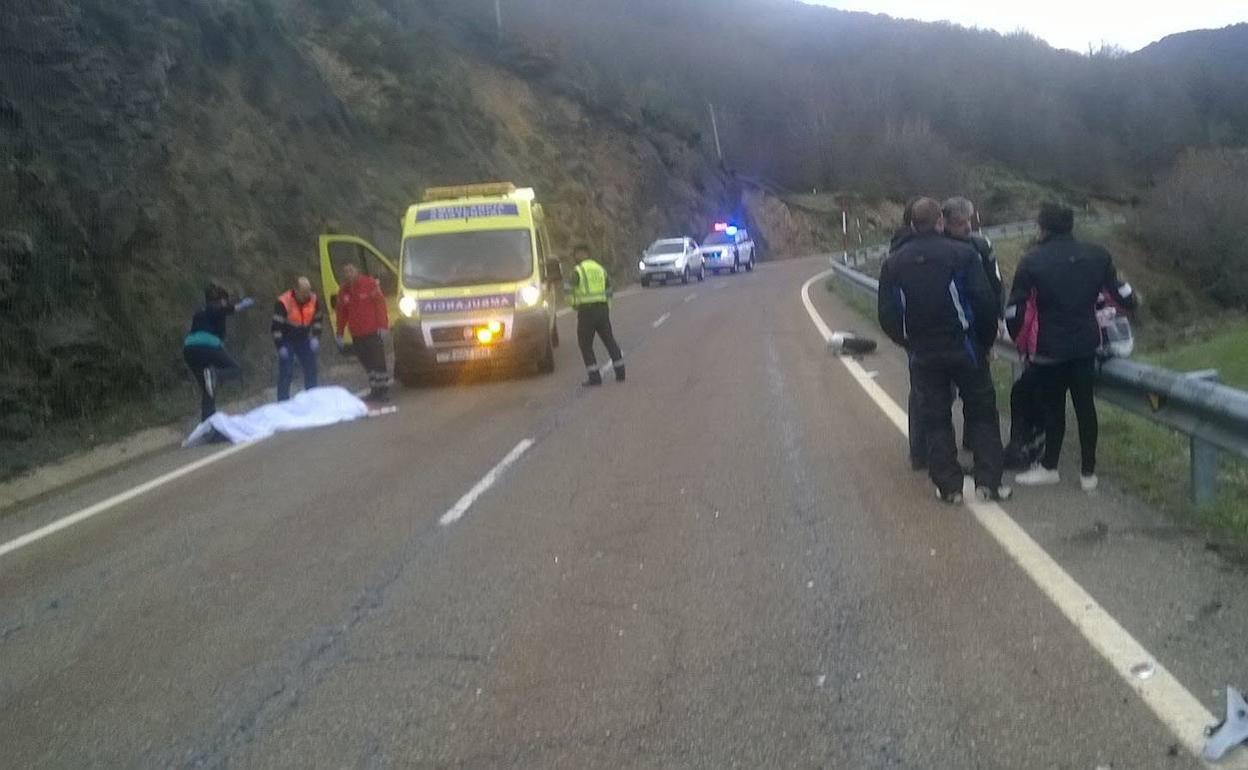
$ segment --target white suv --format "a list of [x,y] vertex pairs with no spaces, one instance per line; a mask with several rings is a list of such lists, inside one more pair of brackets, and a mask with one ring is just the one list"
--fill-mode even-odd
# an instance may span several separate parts
[[647,287],[654,281],[666,282],[678,278],[687,284],[692,276],[701,282],[705,277],[705,265],[699,246],[692,238],[684,238],[658,239],[646,249],[639,264],[639,274],[641,286]]
[[717,224],[713,232],[704,240],[701,250],[706,267],[716,274],[725,269],[736,274],[741,268],[751,272],[754,268],[756,257],[755,245],[746,228],[723,224]]

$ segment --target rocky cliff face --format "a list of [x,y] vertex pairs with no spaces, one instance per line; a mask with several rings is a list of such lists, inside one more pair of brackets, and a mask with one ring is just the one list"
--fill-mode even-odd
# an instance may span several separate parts
[[[449,30],[433,0],[11,0],[0,9],[0,441],[22,441],[42,425],[94,415],[122,403],[146,400],[183,382],[179,339],[209,277],[266,301],[300,272],[316,275],[315,237],[325,231],[352,231],[394,251],[399,213],[427,185],[501,179],[535,186],[551,212],[557,246],[585,239],[618,264],[629,264],[644,242],[661,232],[698,232],[732,205],[733,194],[695,139],[676,135],[613,111],[610,104],[543,80],[544,52],[489,52]],[[269,354],[263,311],[241,321],[230,342],[266,378]]]

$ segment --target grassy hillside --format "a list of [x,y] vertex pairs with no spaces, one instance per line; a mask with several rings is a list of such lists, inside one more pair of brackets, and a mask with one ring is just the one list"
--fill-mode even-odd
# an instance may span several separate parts
[[[0,15],[0,298],[0,454],[14,463],[33,435],[52,423],[87,424],[127,404],[155,403],[159,394],[184,385],[179,342],[207,278],[268,301],[301,272],[316,275],[315,237],[325,231],[358,232],[392,253],[397,247],[397,215],[428,185],[504,178],[535,186],[550,209],[557,248],[585,239],[609,260],[624,264],[654,232],[697,232],[734,205],[736,191],[687,137],[634,121],[587,95],[546,87],[527,68],[543,66],[540,53],[477,47],[438,15],[437,4],[330,0],[15,0]],[[231,346],[253,366],[253,380],[267,381],[271,354],[263,305],[232,329]]]

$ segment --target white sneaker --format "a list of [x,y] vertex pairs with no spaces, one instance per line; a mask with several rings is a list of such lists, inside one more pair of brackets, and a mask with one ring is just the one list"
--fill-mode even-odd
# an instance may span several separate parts
[[1045,468],[1041,465],[1036,465],[1026,472],[1016,475],[1015,480],[1017,484],[1024,486],[1033,486],[1052,485],[1060,483],[1060,475],[1059,471],[1055,469],[1051,470]]
[[1083,491],[1089,493],[1093,492],[1098,488],[1099,480],[1095,473],[1090,475],[1081,475],[1080,484]]
[[1006,485],[1001,485],[995,490],[985,486],[977,486],[976,491],[977,499],[981,502],[995,502],[1008,501],[1012,496],[1012,489]]

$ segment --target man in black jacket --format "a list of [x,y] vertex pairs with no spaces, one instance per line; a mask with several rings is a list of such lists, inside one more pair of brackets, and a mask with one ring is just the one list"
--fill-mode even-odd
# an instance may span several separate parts
[[1082,458],[1081,485],[1086,492],[1094,491],[1099,483],[1095,474],[1098,424],[1093,394],[1096,352],[1102,338],[1095,312],[1097,297],[1103,290],[1125,309],[1134,309],[1138,301],[1130,285],[1119,279],[1110,254],[1100,246],[1077,242],[1073,237],[1073,210],[1061,204],[1044,204],[1037,218],[1041,233],[1039,244],[1025,255],[1015,274],[1005,315],[1011,336],[1020,334],[1027,299],[1034,295],[1039,321],[1034,360],[1045,403],[1045,452],[1040,464],[1016,477],[1017,483],[1025,485],[1057,484],[1060,480],[1058,465],[1065,429],[1065,394],[1069,389],[1079,428]]
[[[928,469],[926,443],[918,418],[919,410],[919,400],[912,378],[907,407],[908,421],[909,454],[912,470],[923,471]],[[902,214],[902,223],[891,238],[887,259],[891,257],[915,235],[912,225],[913,206],[921,198],[912,196],[905,204]]]
[[881,272],[878,297],[878,317],[885,334],[909,352],[913,387],[918,397],[919,424],[926,441],[929,473],[942,502],[960,502],[963,476],[958,460],[951,413],[954,385],[961,395],[975,460],[974,474],[977,496],[984,500],[1008,499],[1011,490],[1002,485],[1002,446],[988,351],[997,334],[998,308],[976,252],[970,245],[944,237],[940,204],[928,197],[915,202],[912,213],[913,236],[885,261]]

